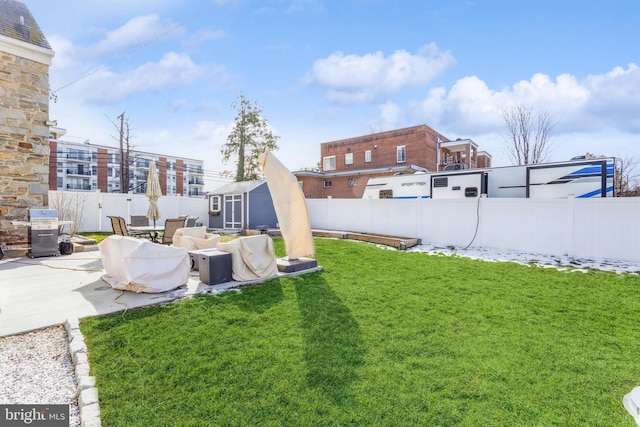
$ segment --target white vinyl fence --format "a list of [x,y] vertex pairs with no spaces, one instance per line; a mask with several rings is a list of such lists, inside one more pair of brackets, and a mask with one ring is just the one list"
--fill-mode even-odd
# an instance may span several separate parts
[[[131,215],[146,215],[149,203],[145,195],[137,194],[106,193],[98,192],[65,192],[49,191],[50,207],[57,208],[53,203],[60,203],[61,199],[68,203],[80,205],[82,214],[78,214],[80,221],[77,231],[81,232],[106,231],[112,231],[111,223],[108,216],[122,216],[128,224]],[[176,196],[163,196],[157,201],[163,216],[157,221],[157,225],[163,225],[166,218],[173,218],[183,215],[200,217],[196,220],[204,225],[208,225],[208,198],[195,198]],[[62,218],[69,220],[76,220],[79,218]]]
[[423,243],[454,246],[460,248],[468,246],[521,251],[551,255],[565,255],[584,258],[601,258],[640,262],[640,198],[540,199],[481,198],[470,200],[399,199],[308,199],[307,203],[312,227],[318,229],[386,234],[421,239]]
[[[421,239],[423,243],[462,248],[470,246],[587,258],[600,258],[640,262],[640,198],[538,199],[481,198],[470,200],[405,199],[306,199],[312,228],[316,229],[384,234]],[[149,200],[143,195],[109,193],[50,192],[50,201],[59,193],[65,193],[64,197],[78,197],[82,206],[82,216],[79,231],[112,231],[109,215],[121,216],[127,219],[132,215],[146,215]],[[158,202],[163,215],[157,224],[163,224],[165,219],[182,215],[197,216],[203,225],[208,225],[208,200],[204,198],[192,198],[163,195]]]

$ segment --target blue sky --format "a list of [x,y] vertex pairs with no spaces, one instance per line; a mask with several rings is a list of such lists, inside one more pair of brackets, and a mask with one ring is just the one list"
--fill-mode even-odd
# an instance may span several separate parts
[[24,0],[56,52],[50,72],[50,84],[58,99],[50,104],[50,117],[68,131],[66,139],[117,146],[116,117],[125,110],[134,133],[131,142],[137,149],[204,160],[208,191],[221,184],[213,179],[216,172],[235,169],[233,162],[222,164],[220,152],[236,114],[230,104],[242,94],[258,104],[280,142],[276,156],[292,171],[316,165],[320,160],[320,143],[382,131],[426,124],[451,139],[468,137],[493,156],[494,167],[510,164],[504,140],[504,124],[501,113],[504,105],[521,104],[548,111],[555,123],[551,161],[562,161],[587,152],[619,157],[640,156],[640,25],[640,1],[618,0],[613,2],[480,0],[397,1],[393,0],[126,0],[67,0],[53,4],[50,0]]

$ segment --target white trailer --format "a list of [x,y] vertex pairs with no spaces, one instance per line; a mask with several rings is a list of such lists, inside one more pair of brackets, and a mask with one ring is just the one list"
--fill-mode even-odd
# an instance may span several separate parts
[[614,159],[578,160],[563,162],[456,171],[370,178],[362,198],[430,198],[443,199],[460,198],[495,197],[514,198],[613,197],[615,165]]

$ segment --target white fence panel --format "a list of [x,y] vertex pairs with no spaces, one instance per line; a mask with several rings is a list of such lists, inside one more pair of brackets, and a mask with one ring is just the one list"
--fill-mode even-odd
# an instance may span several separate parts
[[566,199],[509,199],[499,198],[491,199],[481,198],[479,239],[472,246],[476,246],[560,255],[567,254],[571,246],[570,213],[568,209]]
[[[103,231],[112,231],[111,223],[108,216],[122,216],[128,223],[131,215],[146,215],[149,203],[145,195],[137,194],[106,193],[98,192],[58,192],[50,191],[49,196],[51,201],[59,194],[70,197],[81,197],[83,201],[83,212],[81,220],[81,225],[78,231],[82,232]],[[208,199],[202,198],[194,198],[175,196],[163,196],[157,201],[163,215],[156,223],[163,224],[166,218],[173,218],[182,215],[195,216],[199,217],[198,221],[208,226]]]
[[[640,262],[640,198],[548,199],[526,199],[483,198],[470,200],[462,199],[447,200],[421,199],[389,200],[371,199],[308,199],[307,203],[311,224],[314,229],[375,233],[417,238],[424,242],[442,246],[450,245],[458,247],[470,246],[513,250],[554,255],[566,255],[589,258],[604,258]],[[143,215],[147,213],[148,201],[144,195],[93,192],[69,194],[82,198],[83,214],[79,231],[112,231],[108,215],[122,216],[128,221],[131,215]],[[208,225],[208,199],[164,196],[158,200],[163,216],[157,223],[164,223],[165,219],[182,215],[197,216],[203,224]],[[50,200],[54,199],[59,192],[50,192]]]
[[640,262],[640,198],[573,199],[530,199],[483,198],[471,200],[460,199],[452,200],[418,199],[399,200],[347,199],[307,199],[312,228],[319,229],[366,232],[420,238],[423,242],[443,246],[467,247],[468,246],[513,250],[552,255],[568,255],[578,257],[607,258]]
[[640,261],[640,198],[614,198],[612,199],[576,199],[573,224],[574,243],[573,248],[573,255],[580,257],[608,258],[631,261]]

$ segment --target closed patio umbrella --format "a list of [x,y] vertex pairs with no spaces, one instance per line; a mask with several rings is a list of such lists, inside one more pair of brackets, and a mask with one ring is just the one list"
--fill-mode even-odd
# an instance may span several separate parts
[[304,194],[295,176],[269,151],[260,155],[259,160],[271,195],[282,236],[285,242],[285,249],[289,260],[296,260],[301,257],[315,254],[315,248]]
[[162,215],[157,203],[160,196],[162,195],[158,176],[155,164],[155,161],[151,161],[150,164],[147,182],[146,195],[149,200],[149,208],[146,217],[153,220],[155,228],[156,222]]

